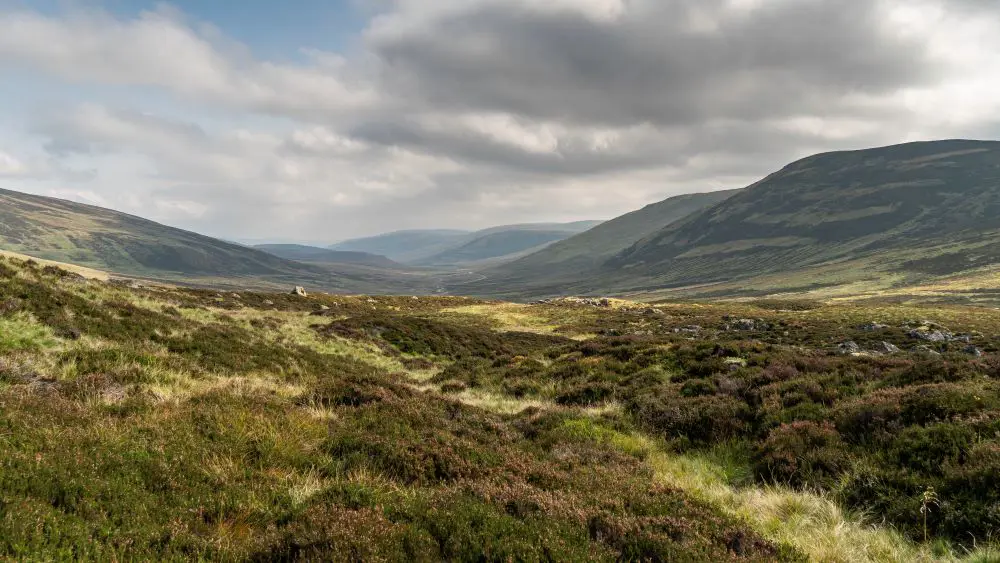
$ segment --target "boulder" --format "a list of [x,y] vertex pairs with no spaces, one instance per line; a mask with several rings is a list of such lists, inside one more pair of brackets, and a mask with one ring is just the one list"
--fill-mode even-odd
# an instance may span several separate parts
[[861,347],[854,341],[848,341],[838,345],[838,348],[841,353],[847,355],[853,355],[860,354],[862,351]]
[[901,352],[900,348],[893,344],[888,342],[883,341],[874,346],[873,351],[884,354],[896,354]]
[[952,340],[953,336],[951,333],[939,330],[927,330],[916,329],[909,331],[908,335],[912,338],[930,342],[946,342]]
[[303,297],[307,297],[308,295],[304,288],[301,286],[296,286],[291,293],[298,296]]
[[973,345],[969,345],[963,349],[964,353],[977,357],[982,357],[983,353],[978,347]]
[[941,356],[940,352],[937,351],[926,345],[918,345],[911,349],[912,352],[926,355],[935,356]]

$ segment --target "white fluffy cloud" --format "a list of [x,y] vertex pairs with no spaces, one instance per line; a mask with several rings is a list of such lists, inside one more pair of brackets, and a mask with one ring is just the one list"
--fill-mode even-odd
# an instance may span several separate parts
[[376,3],[378,7],[349,55],[326,53],[302,45],[302,64],[264,61],[211,26],[165,8],[126,20],[94,11],[53,15],[0,9],[0,72],[42,72],[73,87],[87,85],[77,99],[38,108],[26,130],[7,134],[30,144],[33,165],[0,152],[0,177],[35,175],[44,182],[23,188],[77,196],[220,236],[328,240],[356,234],[415,227],[472,227],[516,221],[607,217],[675,193],[739,187],[797,157],[823,150],[867,146],[924,138],[995,136],[1000,122],[1000,61],[1000,6],[977,0],[874,0],[868,3],[827,0],[395,0]]

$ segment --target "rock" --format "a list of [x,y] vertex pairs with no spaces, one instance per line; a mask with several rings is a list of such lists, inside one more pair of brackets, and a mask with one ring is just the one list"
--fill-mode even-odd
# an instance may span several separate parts
[[273,306],[274,304],[274,302],[270,300],[264,300],[263,303],[266,306]]
[[860,330],[867,332],[873,332],[889,328],[889,326],[885,325],[875,322],[869,322],[859,327]]
[[977,347],[973,345],[968,345],[963,350],[964,353],[977,357],[983,357],[983,351]]
[[233,293],[231,294],[232,298],[239,300],[242,299],[241,295],[237,293]]
[[726,330],[751,331],[757,330],[760,331],[770,329],[770,325],[761,319],[739,319],[726,324]]
[[938,330],[934,330],[930,331],[926,330],[916,329],[909,331],[908,335],[912,338],[930,342],[946,342],[952,340],[953,336],[951,333]]
[[838,348],[842,354],[849,355],[853,355],[860,354],[862,351],[861,347],[854,341],[848,341],[838,345]]
[[598,305],[601,307],[606,307],[604,308],[610,307],[610,300],[606,298],[602,298],[599,302]]
[[672,329],[674,333],[697,333],[701,331],[703,327],[696,325],[688,325],[686,326]]
[[912,352],[917,353],[933,356],[942,356],[939,352],[926,345],[918,345],[911,349]]
[[319,310],[322,311],[326,311],[330,310],[330,307],[326,305],[321,305],[323,304],[319,305]]
[[296,286],[291,293],[298,296],[303,297],[307,297],[308,295],[304,288],[301,286]]
[[874,351],[885,354],[896,354],[901,352],[900,348],[893,344],[888,342],[882,341],[873,348]]

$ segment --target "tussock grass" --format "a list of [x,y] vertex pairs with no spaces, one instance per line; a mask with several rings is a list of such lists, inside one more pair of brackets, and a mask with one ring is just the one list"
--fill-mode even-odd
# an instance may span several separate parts
[[50,328],[38,322],[30,313],[19,313],[11,317],[0,317],[0,353],[23,352],[30,352],[37,353],[56,348],[60,343]]

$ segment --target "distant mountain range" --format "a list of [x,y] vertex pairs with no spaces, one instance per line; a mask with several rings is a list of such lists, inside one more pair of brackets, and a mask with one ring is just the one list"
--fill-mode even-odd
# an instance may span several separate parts
[[311,246],[295,244],[263,244],[253,247],[284,259],[297,261],[330,264],[352,264],[389,269],[408,269],[404,266],[384,256],[364,252],[346,251],[339,251]]
[[330,246],[332,250],[362,252],[385,256],[395,261],[414,265],[441,266],[468,265],[483,261],[511,259],[529,251],[537,250],[551,243],[568,238],[598,225],[601,221],[579,221],[570,223],[546,223],[507,225],[476,231],[442,230],[415,230],[401,231],[370,237],[344,241]]
[[429,293],[437,289],[437,280],[418,273],[400,272],[358,263],[318,264],[289,260],[264,251],[170,227],[138,217],[98,207],[58,199],[0,190],[0,249],[51,260],[75,264],[123,275],[168,281],[223,286],[287,287],[301,285],[332,291],[362,293]]
[[823,288],[902,288],[965,276],[981,276],[988,287],[1000,268],[1000,142],[947,140],[822,154],[800,160],[743,189],[676,196],[606,222],[512,225],[472,232],[448,230],[404,231],[339,243],[328,249],[299,245],[262,245],[256,248],[229,243],[109,210],[66,201],[0,190],[0,249],[129,275],[193,283],[309,285],[335,291],[383,293],[451,293],[523,299],[568,294],[711,297],[807,292]]

